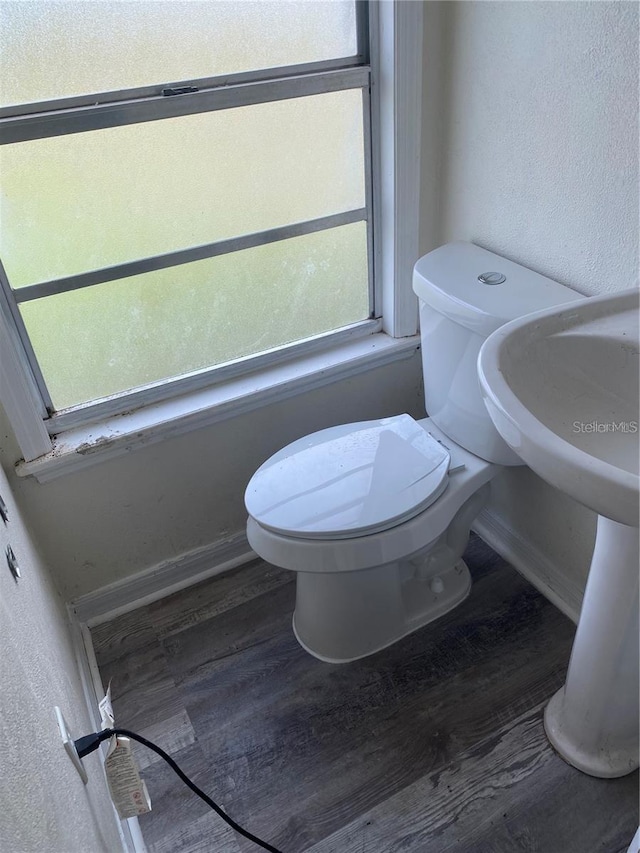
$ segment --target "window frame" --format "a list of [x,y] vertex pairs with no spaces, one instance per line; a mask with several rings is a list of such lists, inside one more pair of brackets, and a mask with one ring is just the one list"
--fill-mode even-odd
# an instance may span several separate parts
[[[370,68],[371,111],[365,111],[365,132],[370,134],[371,168],[374,179],[367,202],[373,212],[373,243],[370,247],[370,266],[381,289],[377,301],[383,316],[264,355],[261,365],[252,356],[213,370],[215,383],[230,386],[248,376],[247,361],[253,359],[250,370],[260,377],[284,362],[299,366],[303,376],[305,359],[313,364],[316,353],[326,351],[328,365],[334,352],[355,353],[353,344],[361,335],[398,339],[396,348],[385,345],[377,349],[371,365],[416,351],[417,303],[411,289],[411,273],[418,251],[419,214],[422,47],[422,4],[386,2],[369,4]],[[17,319],[0,287],[0,337],[4,338],[0,371],[0,395],[25,458],[21,474],[34,473],[29,462],[48,455],[47,470],[65,466],[54,461],[65,455],[56,451],[63,447],[75,453],[73,432],[86,434],[76,428],[86,416],[81,407],[45,420],[47,414],[39,400],[38,386],[16,333]],[[135,401],[130,391],[126,396],[128,407],[152,408],[167,396],[167,386],[179,393],[188,411],[188,396],[204,386],[199,380],[189,376],[162,383],[163,389],[141,389],[142,393]],[[139,104],[148,104],[150,98],[164,111],[168,102],[178,115],[185,109],[194,111],[184,100],[192,95],[159,96],[140,89]],[[33,132],[34,122],[52,120],[50,113],[34,118],[25,114],[6,120],[0,110],[0,124],[10,121],[13,134],[21,123],[25,134]],[[121,400],[107,398],[101,411],[92,420],[95,430],[122,410]],[[324,71],[343,86],[349,75],[363,74],[354,61],[363,55],[360,49],[348,69]],[[76,102],[62,108],[75,111],[87,109]],[[162,415],[153,430],[161,434]],[[256,405],[261,405],[265,395],[256,394]],[[212,410],[208,422],[219,418]],[[119,108],[113,92],[113,110]],[[362,369],[362,359],[357,358],[358,370]],[[247,81],[234,81],[242,87]],[[303,390],[311,386],[305,380]],[[230,407],[224,406],[226,418]]]

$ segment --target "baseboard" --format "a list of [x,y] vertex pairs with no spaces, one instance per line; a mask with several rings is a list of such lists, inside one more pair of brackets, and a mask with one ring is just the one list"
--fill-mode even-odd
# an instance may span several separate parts
[[71,613],[80,624],[91,627],[142,606],[255,558],[254,554],[247,541],[246,534],[242,532],[232,537],[195,550],[79,597],[69,603]]
[[583,591],[579,586],[571,582],[563,571],[538,549],[534,543],[525,539],[506,526],[500,518],[486,508],[481,512],[473,526],[474,531],[491,547],[507,561],[548,599],[575,623],[578,622],[582,601]]
[[[74,620],[82,626],[91,627],[242,564],[256,558],[243,532],[227,539],[188,553],[82,596],[69,603],[69,609]],[[577,624],[584,590],[567,578],[566,574],[533,544],[506,526],[500,517],[486,509],[481,512],[473,526],[478,535],[517,570],[567,616]]]

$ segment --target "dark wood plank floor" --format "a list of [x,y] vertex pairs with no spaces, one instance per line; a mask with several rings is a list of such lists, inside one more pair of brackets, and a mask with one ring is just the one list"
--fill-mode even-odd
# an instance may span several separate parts
[[[470,597],[453,612],[375,656],[341,667],[320,662],[301,650],[293,636],[294,576],[258,560],[93,629],[92,636],[103,682],[111,681],[116,723],[137,731],[170,751],[184,771],[237,821],[287,853],[583,853],[625,853],[638,824],[638,774],[615,780],[595,780],[566,765],[552,750],[543,732],[542,713],[546,702],[564,679],[574,632],[574,625],[474,535],[465,556],[475,582]],[[249,853],[259,848],[237,835],[188,790],[157,755],[138,749],[154,810],[140,819],[144,838],[152,853]]]

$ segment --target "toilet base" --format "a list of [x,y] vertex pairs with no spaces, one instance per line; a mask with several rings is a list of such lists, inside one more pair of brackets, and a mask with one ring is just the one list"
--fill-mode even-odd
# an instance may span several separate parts
[[426,575],[419,561],[378,567],[362,571],[343,573],[298,573],[295,611],[293,617],[293,631],[300,645],[314,657],[329,663],[347,663],[374,654],[450,611],[467,597],[471,588],[471,577],[464,561],[459,559],[451,566],[434,574]]

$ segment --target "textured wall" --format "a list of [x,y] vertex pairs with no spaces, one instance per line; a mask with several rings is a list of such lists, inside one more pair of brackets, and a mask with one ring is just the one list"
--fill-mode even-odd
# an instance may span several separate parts
[[445,80],[444,162],[441,211],[444,239],[470,239],[589,295],[628,288],[638,282],[638,3],[596,2],[461,2],[448,4],[447,50],[449,68]]
[[[430,18],[443,23],[439,53],[443,57],[442,86],[436,100],[425,101],[425,124],[435,108],[440,131],[437,161],[441,181],[435,190],[423,181],[423,206],[437,209],[440,223],[439,243],[457,239],[469,240],[527,266],[589,296],[636,286],[638,274],[638,4],[606,2],[486,2],[437,3]],[[492,509],[506,527],[540,549],[577,586],[584,586],[594,539],[595,515],[539,480],[529,469],[512,469],[494,483]],[[425,75],[429,74],[434,52],[425,56]]]
[[[91,731],[68,632],[65,609],[16,506],[4,473],[0,467],[0,493],[9,507],[10,519],[7,525],[0,521],[0,720],[0,850],[12,853],[93,853],[121,850],[120,837],[97,754],[85,758],[89,781],[85,787],[64,751],[53,710],[55,704],[61,708],[74,734],[78,736]],[[22,579],[16,584],[5,564],[4,555],[7,543],[11,544],[21,567]]]

